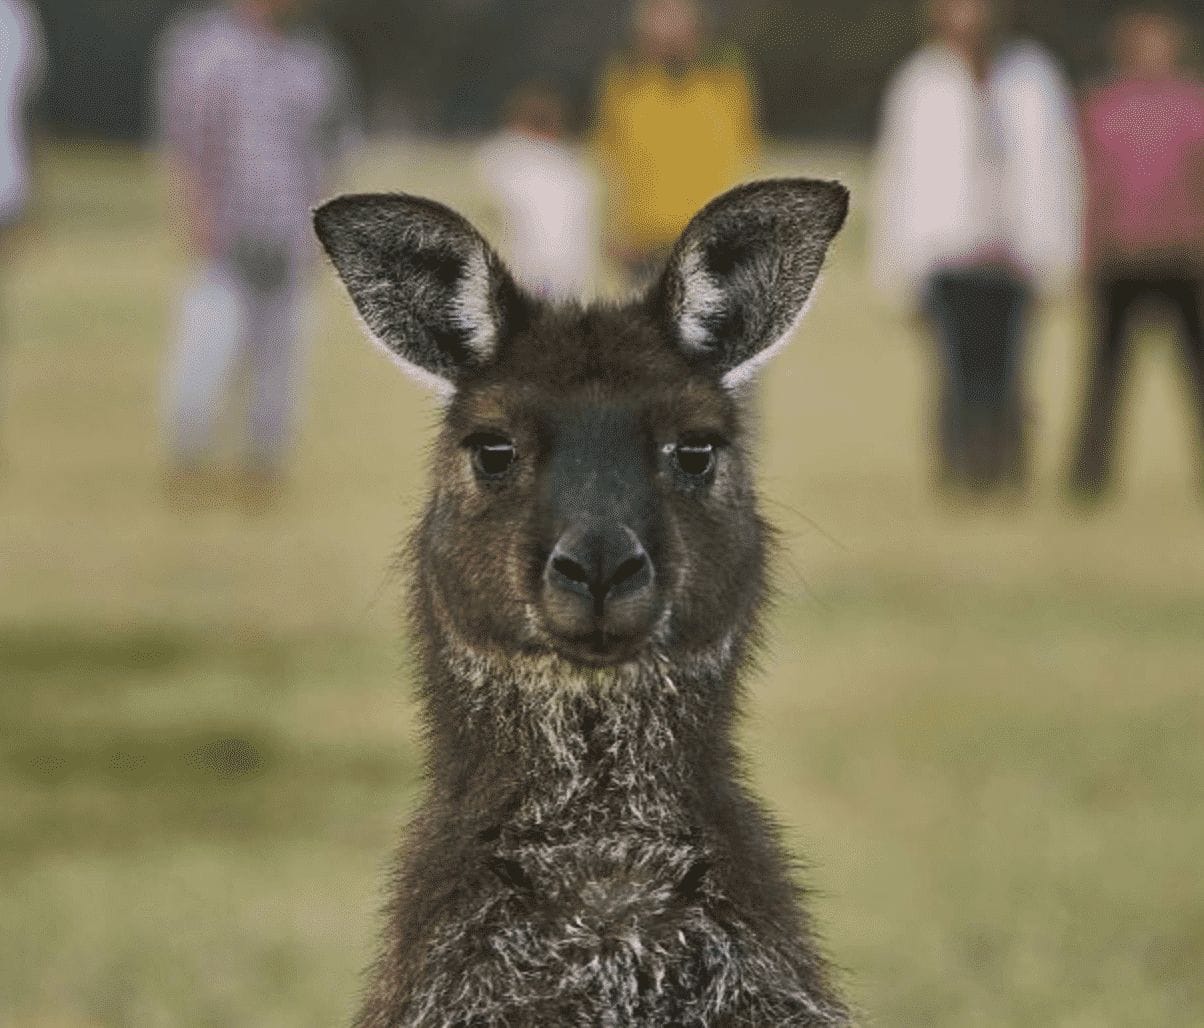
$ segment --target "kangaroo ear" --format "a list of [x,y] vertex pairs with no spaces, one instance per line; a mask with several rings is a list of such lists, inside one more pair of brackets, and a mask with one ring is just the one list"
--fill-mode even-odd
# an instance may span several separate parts
[[831,241],[843,226],[849,206],[849,192],[839,183],[802,179],[761,181],[736,188],[711,202],[692,220],[673,249],[661,280],[654,286],[651,300],[677,345],[693,359],[714,369],[727,387],[734,388],[750,378],[765,360],[787,341],[803,315]]
[[443,393],[451,393],[466,373],[489,364],[521,302],[519,292],[494,251],[465,219],[440,203],[405,195],[345,195],[318,208],[314,215],[315,231],[345,285],[370,335],[408,372]]

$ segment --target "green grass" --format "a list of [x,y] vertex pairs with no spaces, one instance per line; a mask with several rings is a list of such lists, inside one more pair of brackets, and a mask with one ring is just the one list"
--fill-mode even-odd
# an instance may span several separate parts
[[[157,392],[181,260],[161,225],[162,187],[150,160],[108,151],[55,151],[48,160],[46,220],[8,276],[6,314],[17,339],[3,360],[5,458],[0,477],[0,1024],[22,1025],[328,1025],[347,1020],[372,948],[385,864],[416,793],[419,763],[391,556],[424,491],[421,458],[433,412],[425,399],[363,344],[329,280],[316,292],[308,410],[291,488],[280,509],[257,519],[223,505],[179,517],[161,500]],[[1090,520],[1063,510],[1058,487],[1077,389],[1082,312],[1068,305],[1044,312],[1032,359],[1040,464],[1032,502],[1014,510],[950,511],[928,495],[925,444],[925,347],[875,302],[863,281],[864,225],[855,217],[801,339],[766,376],[763,485],[786,540],[768,658],[752,690],[746,737],[758,785],[780,815],[818,893],[812,904],[866,1021],[884,1025],[1183,1025],[1204,1023],[1204,745],[1204,517],[1184,403],[1162,337],[1153,333],[1137,368],[1122,494]],[[459,151],[414,145],[367,160],[354,185],[405,187],[481,211]],[[778,154],[775,165],[865,180],[860,155],[826,150]]]

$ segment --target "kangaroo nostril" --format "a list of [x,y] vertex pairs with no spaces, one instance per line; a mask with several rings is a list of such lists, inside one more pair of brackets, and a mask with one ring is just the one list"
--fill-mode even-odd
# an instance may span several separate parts
[[624,560],[616,569],[607,584],[609,593],[615,591],[639,574],[644,568],[647,563],[647,557],[641,553]]
[[554,556],[551,562],[553,570],[566,579],[572,582],[587,586],[591,585],[590,576],[586,569],[570,558],[562,556]]

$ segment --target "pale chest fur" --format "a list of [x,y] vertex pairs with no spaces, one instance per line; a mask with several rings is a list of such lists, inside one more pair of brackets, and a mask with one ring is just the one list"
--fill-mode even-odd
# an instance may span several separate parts
[[500,847],[499,887],[477,895],[466,911],[438,931],[428,952],[431,968],[456,967],[458,973],[428,975],[412,1000],[406,1024],[425,1026],[480,1025],[800,1025],[837,1023],[797,983],[796,970],[785,956],[762,944],[743,922],[741,916],[706,880],[707,853],[702,847],[627,833],[571,842]]
[[617,693],[558,694],[536,720],[516,719],[502,729],[531,735],[522,744],[538,756],[509,814],[482,834],[461,904],[432,936],[405,1023],[424,1026],[474,1024],[537,1025],[775,1025],[831,1023],[801,987],[788,956],[759,941],[716,873],[717,853],[687,794],[693,786],[680,750],[680,705],[664,679],[653,676]]

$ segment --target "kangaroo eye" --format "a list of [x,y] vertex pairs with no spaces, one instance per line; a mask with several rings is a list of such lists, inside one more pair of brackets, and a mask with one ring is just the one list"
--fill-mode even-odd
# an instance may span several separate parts
[[674,450],[674,459],[680,471],[691,478],[704,478],[710,475],[714,469],[716,461],[716,447],[714,443],[689,441],[678,444]]
[[494,434],[479,434],[469,438],[465,443],[471,450],[474,469],[481,478],[496,479],[505,474],[515,462],[517,455],[513,442],[502,436]]

